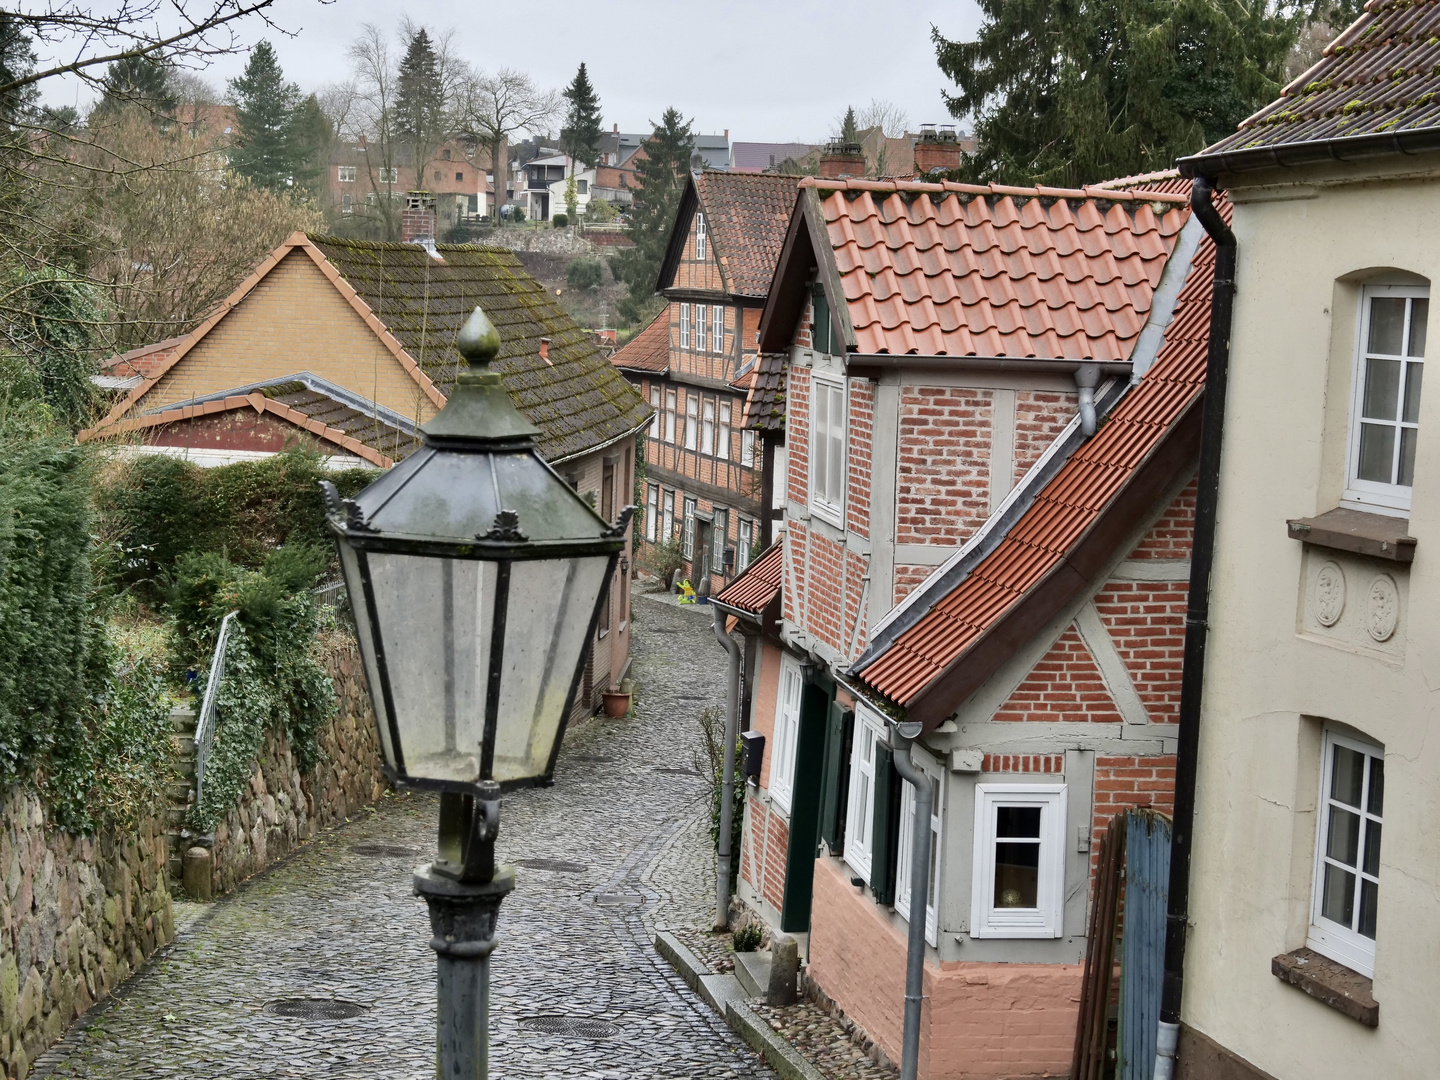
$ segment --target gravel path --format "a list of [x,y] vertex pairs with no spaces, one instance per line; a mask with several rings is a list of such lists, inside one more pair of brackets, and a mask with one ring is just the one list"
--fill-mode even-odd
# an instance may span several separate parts
[[[517,886],[500,911],[501,941],[492,965],[492,1078],[773,1077],[770,1071],[676,976],[650,945],[655,927],[706,924],[713,893],[704,781],[690,769],[699,711],[723,695],[724,655],[713,639],[708,609],[690,610],[637,595],[633,675],[638,685],[634,717],[595,721],[570,734],[562,754],[554,787],[507,795],[502,804],[500,856],[517,866]],[[410,870],[433,851],[437,806],[430,796],[396,796],[313,842],[285,862],[194,917],[174,945],[39,1060],[34,1076],[104,1080],[314,1077],[419,1080],[433,1076],[434,965],[424,904],[410,894]],[[299,1020],[269,1015],[266,1005],[282,998],[338,999],[365,1007],[351,1020]],[[585,1020],[588,1037],[560,1036],[539,1029]],[[569,865],[545,870],[519,860],[555,860]]]

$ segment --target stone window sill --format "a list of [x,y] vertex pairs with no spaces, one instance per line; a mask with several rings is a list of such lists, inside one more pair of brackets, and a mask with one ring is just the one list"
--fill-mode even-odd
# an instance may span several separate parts
[[1399,518],[1341,507],[1312,518],[1289,519],[1287,523],[1289,536],[1308,544],[1361,554],[1407,564],[1413,561],[1416,544],[1415,538],[1408,535],[1408,519]]
[[1378,1005],[1373,996],[1372,980],[1308,948],[1301,949],[1272,958],[1271,970],[1277,978],[1368,1027],[1378,1027]]

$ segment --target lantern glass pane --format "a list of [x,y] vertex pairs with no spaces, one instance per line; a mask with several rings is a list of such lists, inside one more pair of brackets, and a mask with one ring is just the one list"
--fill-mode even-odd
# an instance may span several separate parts
[[354,617],[358,643],[372,700],[384,762],[393,771],[396,767],[389,720],[381,687],[370,619],[356,553],[349,543],[342,540],[338,545],[343,576]]
[[565,708],[589,635],[591,623],[611,559],[607,556],[512,562],[505,630],[503,670],[492,778],[504,782],[544,776],[564,719]]
[[491,639],[495,600],[496,564],[490,562],[371,552],[368,559],[405,773],[409,778],[471,783],[480,779]]

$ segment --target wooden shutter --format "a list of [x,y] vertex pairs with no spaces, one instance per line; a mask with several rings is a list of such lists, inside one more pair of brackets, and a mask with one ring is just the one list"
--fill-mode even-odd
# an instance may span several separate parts
[[873,812],[871,877],[870,886],[877,903],[887,905],[894,904],[900,820],[900,798],[903,781],[894,767],[892,749],[884,743],[876,743],[874,808]]
[[835,701],[829,705],[826,734],[824,770],[822,781],[821,835],[833,856],[843,853],[846,811],[848,800],[848,783],[854,712]]

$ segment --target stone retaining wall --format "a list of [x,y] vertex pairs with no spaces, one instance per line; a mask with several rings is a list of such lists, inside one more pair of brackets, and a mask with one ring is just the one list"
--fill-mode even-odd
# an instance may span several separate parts
[[319,732],[321,759],[312,776],[302,776],[284,732],[270,732],[242,800],[216,828],[211,867],[212,894],[219,895],[281,858],[317,832],[345,821],[351,812],[380,798],[388,788],[380,767],[378,737],[359,652],[353,641],[335,646],[324,663],[335,685],[339,708],[334,720]]
[[156,949],[174,939],[174,925],[166,872],[168,841],[162,819],[147,820],[131,836],[97,835],[78,838],[53,827],[38,797],[14,788],[5,795],[0,826],[0,982],[0,1063],[8,1077],[23,1077],[43,1049],[61,1036],[74,1019],[136,971]]
[[570,229],[503,226],[499,228],[479,228],[471,230],[472,243],[507,248],[513,251],[539,252],[553,254],[593,254],[596,250],[596,245],[585,237]]

